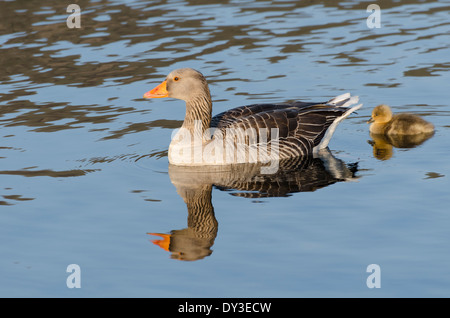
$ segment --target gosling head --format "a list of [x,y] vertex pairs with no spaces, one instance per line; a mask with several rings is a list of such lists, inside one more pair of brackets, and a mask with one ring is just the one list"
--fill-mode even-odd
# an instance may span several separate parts
[[375,107],[372,112],[372,116],[369,120],[368,123],[380,123],[380,124],[389,122],[392,118],[393,114],[389,106],[384,104],[382,104]]
[[205,77],[199,72],[191,68],[183,68],[172,71],[163,82],[151,90],[144,94],[144,98],[158,98],[169,97],[189,101],[201,97],[210,98],[210,92]]

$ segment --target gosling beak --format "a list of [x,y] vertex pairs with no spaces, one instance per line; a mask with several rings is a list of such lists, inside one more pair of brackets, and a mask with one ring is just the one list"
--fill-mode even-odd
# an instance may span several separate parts
[[159,98],[168,97],[169,93],[168,93],[166,85],[167,85],[167,81],[166,80],[151,90],[145,93],[143,97],[146,98]]
[[366,122],[368,123],[372,123],[375,121],[373,120],[375,119],[371,118]]

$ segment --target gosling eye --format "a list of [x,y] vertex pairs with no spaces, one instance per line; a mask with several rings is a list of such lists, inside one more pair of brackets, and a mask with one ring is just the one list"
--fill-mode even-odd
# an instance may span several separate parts
[[176,82],[180,80],[181,79],[177,76],[176,76],[172,79]]

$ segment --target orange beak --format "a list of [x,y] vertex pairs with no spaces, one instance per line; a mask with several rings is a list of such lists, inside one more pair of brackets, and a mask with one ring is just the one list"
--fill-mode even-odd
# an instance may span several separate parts
[[143,97],[146,98],[159,98],[168,97],[169,94],[166,87],[167,82],[166,80],[151,90],[145,93]]
[[169,250],[171,235],[169,234],[151,233],[147,233],[147,234],[161,237],[162,239],[157,240],[159,239],[152,240],[152,244],[153,242],[156,246],[157,245],[167,251],[169,251]]

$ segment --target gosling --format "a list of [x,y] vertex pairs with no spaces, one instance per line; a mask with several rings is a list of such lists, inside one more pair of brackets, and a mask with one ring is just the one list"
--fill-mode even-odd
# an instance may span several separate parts
[[407,113],[402,113],[394,115],[393,114],[389,106],[383,104],[374,108],[372,112],[372,116],[368,123],[371,123],[369,129],[372,134],[382,135],[407,135],[430,134],[434,133],[434,125],[431,123],[426,121],[419,116]]

